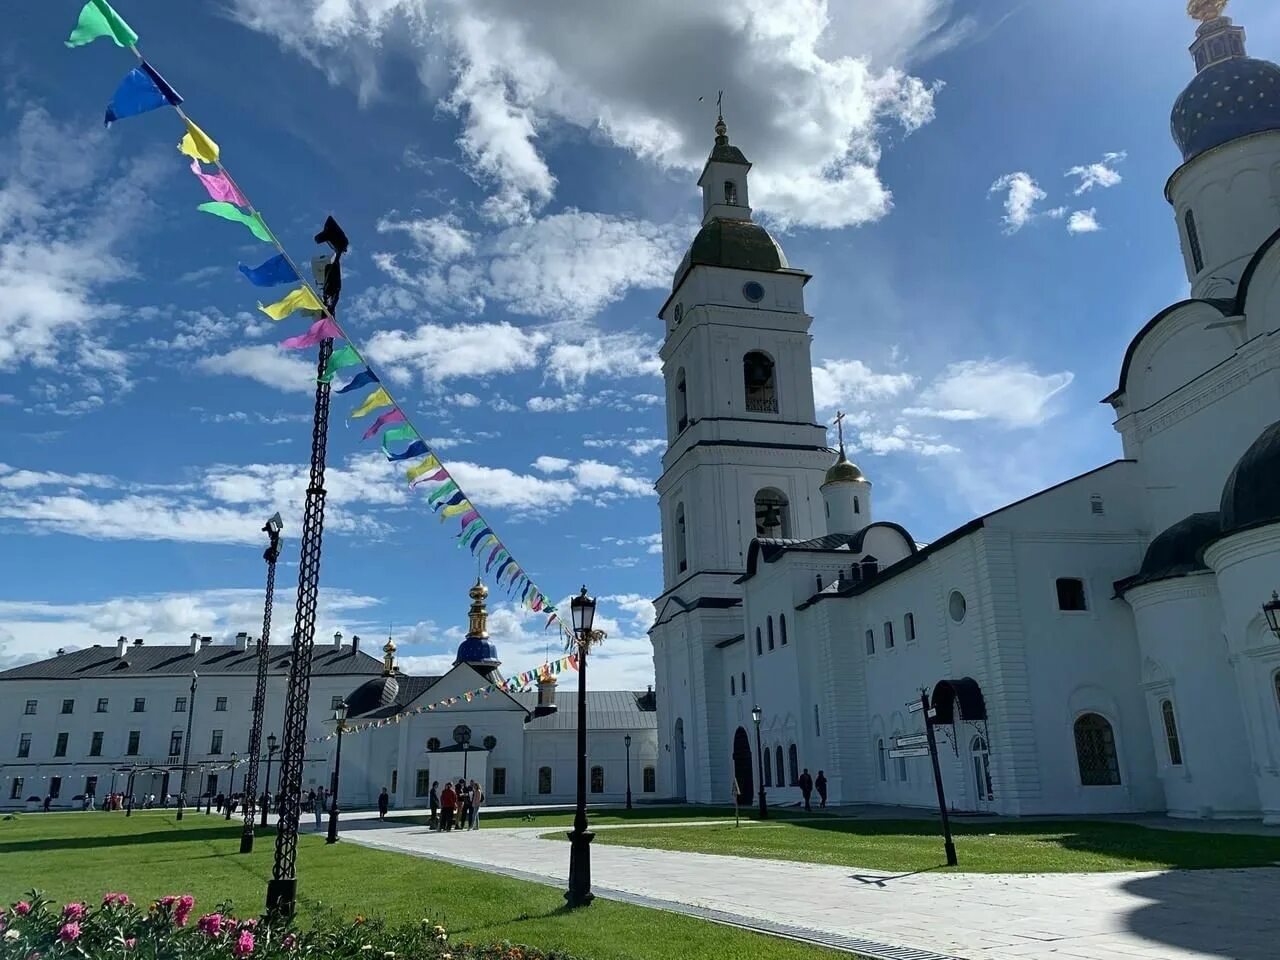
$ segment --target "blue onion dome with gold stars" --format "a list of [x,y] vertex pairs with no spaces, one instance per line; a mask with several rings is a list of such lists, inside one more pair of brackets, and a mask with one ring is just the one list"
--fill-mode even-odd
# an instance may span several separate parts
[[485,603],[489,590],[478,577],[476,583],[469,589],[469,595],[472,601],[469,611],[468,634],[458,648],[455,664],[466,663],[476,667],[493,669],[501,664],[495,644],[489,640],[487,629],[487,612]]
[[1192,17],[1201,21],[1191,51],[1198,73],[1175,102],[1171,117],[1172,136],[1186,162],[1214,148],[1240,138],[1267,131],[1280,130],[1280,65],[1267,61],[1248,57],[1245,50],[1245,30],[1221,14],[1228,0],[1189,0],[1188,11]]

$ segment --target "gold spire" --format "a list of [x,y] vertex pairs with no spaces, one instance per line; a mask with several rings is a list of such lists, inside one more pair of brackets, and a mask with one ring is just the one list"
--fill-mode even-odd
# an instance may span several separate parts
[[472,602],[469,612],[469,620],[468,637],[487,639],[487,613],[485,602],[489,592],[482,580],[478,577],[475,584],[469,591]]
[[714,129],[716,134],[715,143],[718,145],[723,146],[728,144],[727,131],[727,126],[724,120],[723,113],[723,90],[718,92],[717,103],[718,118]]
[[1229,0],[1188,0],[1187,7],[1187,12],[1190,17],[1203,23],[1207,23],[1222,16],[1224,10],[1228,4]]
[[397,668],[395,664],[395,659],[396,645],[392,637],[389,635],[386,643],[383,647],[384,656],[383,660],[384,672],[384,676],[389,676],[397,672]]

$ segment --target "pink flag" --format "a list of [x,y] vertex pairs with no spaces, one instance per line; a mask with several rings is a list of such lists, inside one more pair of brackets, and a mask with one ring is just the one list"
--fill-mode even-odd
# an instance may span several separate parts
[[417,478],[410,484],[411,487],[421,483],[437,481],[448,479],[449,475],[446,469],[442,468],[429,476]]
[[463,514],[460,521],[461,526],[463,530],[472,522],[480,518],[479,513],[473,509]]
[[342,333],[333,320],[327,316],[323,316],[313,324],[305,334],[289,338],[281,341],[280,345],[288,349],[301,349],[317,345],[324,339],[338,338],[342,337]]
[[392,424],[405,422],[405,416],[403,412],[397,408],[380,415],[366,431],[361,439],[367,439],[375,435],[385,426]]
[[203,173],[198,160],[192,159],[191,170],[200,180],[213,200],[218,201],[228,202],[241,207],[248,208],[250,203],[221,170],[215,174],[209,174]]

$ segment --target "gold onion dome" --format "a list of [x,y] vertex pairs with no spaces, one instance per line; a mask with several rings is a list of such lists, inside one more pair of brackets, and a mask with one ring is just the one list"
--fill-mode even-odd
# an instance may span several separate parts
[[824,480],[824,484],[836,482],[865,481],[865,477],[860,468],[848,459],[842,447],[836,462],[827,470]]

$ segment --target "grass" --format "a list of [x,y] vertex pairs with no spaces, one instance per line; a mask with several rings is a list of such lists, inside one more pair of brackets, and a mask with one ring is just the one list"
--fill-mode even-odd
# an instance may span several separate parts
[[[718,808],[693,808],[685,806],[643,806],[627,810],[623,808],[589,809],[590,823],[594,825],[621,825],[646,822],[693,822],[733,820],[735,811],[732,807]],[[572,827],[574,815],[573,809],[542,812],[538,811],[482,812],[481,819],[482,827]],[[780,819],[819,816],[819,814],[806,814],[798,809],[793,811],[787,810],[771,811],[771,816]],[[427,825],[429,817],[415,815],[395,818],[397,822],[413,823]],[[740,812],[744,821],[748,819],[751,811],[745,808]]]
[[[481,943],[509,940],[598,960],[756,960],[834,960],[837,954],[795,942],[760,935],[676,914],[599,899],[583,911],[567,912],[558,888],[488,874],[426,859],[365,848],[349,842],[327,847],[317,835],[300,836],[298,853],[299,911],[302,922],[327,910],[407,922],[427,917],[448,927],[452,939]],[[192,893],[200,910],[230,898],[244,915],[260,912],[272,863],[274,836],[259,834],[253,854],[239,855],[240,823],[190,813],[178,824],[170,811],[138,811],[129,819],[118,813],[30,814],[0,821],[0,904],[10,903],[35,886],[56,900],[97,899],[106,891],[122,891],[143,902],[168,893]]]
[[792,822],[749,823],[664,829],[660,827],[608,829],[597,832],[595,843],[837,865],[895,872],[933,870],[992,873],[1037,873],[1256,867],[1273,865],[1280,860],[1280,838],[1272,837],[1163,830],[1112,822],[1023,821],[1010,823],[952,824],[960,867],[946,868],[938,823],[931,821],[890,821],[833,819]]

